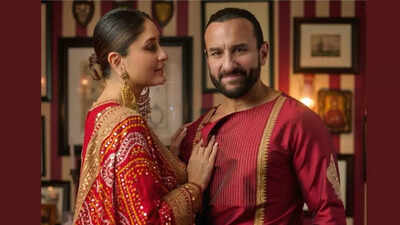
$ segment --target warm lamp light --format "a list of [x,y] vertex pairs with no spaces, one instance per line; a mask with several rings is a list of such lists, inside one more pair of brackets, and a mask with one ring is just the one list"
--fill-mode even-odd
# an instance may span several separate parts
[[81,80],[81,84],[84,86],[87,86],[89,81],[87,80],[89,79],[84,78]]
[[41,85],[44,86],[45,86],[46,82],[45,76],[44,78],[42,75],[41,80]]
[[303,97],[300,101],[304,104],[311,109],[314,105],[314,102],[311,98],[307,97]]

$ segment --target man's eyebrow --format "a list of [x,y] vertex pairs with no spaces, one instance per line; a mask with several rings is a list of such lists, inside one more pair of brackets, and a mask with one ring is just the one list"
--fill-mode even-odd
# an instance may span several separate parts
[[241,44],[234,45],[230,48],[233,49],[243,47],[248,47],[248,44],[244,43],[239,43]]
[[212,47],[207,50],[209,51],[217,51],[222,49],[218,47],[217,47]]

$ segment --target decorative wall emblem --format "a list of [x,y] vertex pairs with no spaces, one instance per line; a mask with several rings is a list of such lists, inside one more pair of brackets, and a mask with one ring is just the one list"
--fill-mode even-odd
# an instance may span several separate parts
[[133,9],[134,2],[132,1],[113,1],[112,3],[112,7],[113,9],[118,8],[119,8]]
[[161,27],[163,27],[168,24],[172,17],[173,16],[174,6],[172,1],[153,1],[152,4],[152,11],[153,17],[158,23]]
[[74,0],[72,9],[73,11],[73,15],[78,24],[83,27],[86,27],[93,17],[94,11],[94,2],[92,1],[75,1]]

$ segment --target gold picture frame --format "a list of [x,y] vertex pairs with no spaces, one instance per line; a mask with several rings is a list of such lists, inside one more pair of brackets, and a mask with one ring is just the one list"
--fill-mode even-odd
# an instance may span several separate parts
[[321,89],[318,93],[318,113],[332,134],[333,133],[350,133],[352,130],[352,92],[345,90],[325,89]]

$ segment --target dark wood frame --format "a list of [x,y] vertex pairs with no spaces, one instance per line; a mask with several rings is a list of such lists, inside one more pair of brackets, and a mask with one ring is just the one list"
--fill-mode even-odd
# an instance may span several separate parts
[[[160,42],[160,46],[182,46],[182,61],[183,59],[182,68],[183,75],[182,84],[182,93],[183,110],[182,114],[184,124],[192,121],[192,72],[192,47],[193,37],[161,37]],[[77,166],[76,177],[73,178],[76,182],[75,186],[78,185],[79,179],[81,161],[82,145],[74,145],[74,152]],[[85,44],[81,44],[86,47],[88,43],[88,40],[84,40]],[[67,97],[67,92],[63,94]],[[69,89],[65,88],[64,91]],[[67,153],[69,154],[68,148]],[[64,61],[64,66],[66,63]],[[64,114],[67,112],[66,110]],[[66,124],[66,122],[63,123]]]
[[[357,18],[294,18],[293,29],[293,69],[294,73],[344,73],[359,74],[359,22]],[[302,49],[301,44],[301,26],[305,24],[312,25],[327,25],[336,24],[351,25],[351,43],[351,57],[352,63],[351,67],[301,67],[300,63],[301,57],[300,59]]]
[[[42,180],[41,182],[41,186],[42,188],[51,186],[53,187],[62,188],[63,190],[63,206],[62,211],[69,211],[71,210],[70,197],[71,192],[70,181],[58,180]],[[62,215],[59,215],[61,218],[62,219]]]
[[350,133],[352,130],[352,101],[353,97],[352,96],[352,92],[347,90],[331,89],[322,89],[318,91],[318,112],[322,120],[325,121],[324,118],[324,111],[326,106],[325,104],[327,96],[338,95],[342,96],[343,97],[345,101],[343,106],[344,110],[343,113],[347,122],[344,128],[337,128],[331,127],[327,124],[326,124],[331,133],[337,134],[344,133]]
[[58,151],[59,155],[70,155],[69,148],[68,137],[69,133],[68,118],[68,77],[69,72],[68,69],[68,48],[87,48],[93,46],[92,42],[92,38],[86,37],[81,37],[73,38],[69,37],[67,38],[59,38],[58,44],[59,56],[59,80],[58,84],[59,92],[59,113],[58,124],[59,130]]
[[41,176],[44,177],[46,176],[46,136],[46,127],[45,116],[42,115],[41,118],[41,154]]
[[57,208],[56,210],[56,205],[50,204],[41,204],[41,225],[43,224],[50,225],[56,225],[56,214]]
[[[58,151],[59,155],[70,155],[68,139],[69,130],[68,123],[68,81],[68,48],[75,48],[84,47],[82,48],[92,47],[92,39],[87,37],[81,37],[79,38],[59,38],[59,76],[60,74],[59,83],[59,137],[59,146]],[[183,76],[182,81],[182,97],[183,109],[182,113],[183,119],[183,123],[189,123],[192,119],[192,37],[161,37],[160,42],[161,46],[182,46],[182,58],[183,62],[182,67]],[[76,145],[74,149],[82,147],[80,145]]]
[[182,91],[183,115],[182,113],[183,119],[183,123],[187,123],[192,121],[192,97],[193,93],[192,82],[193,66],[192,54],[193,38],[188,36],[184,37],[160,37],[160,46],[171,46],[182,47],[182,70],[183,74],[182,85]]
[[[201,38],[202,70],[201,77],[202,75],[202,93],[215,93],[219,91],[215,88],[211,88],[207,87],[207,70],[208,72],[206,55],[204,54],[205,44],[203,38],[203,36],[207,22],[205,19],[206,14],[205,9],[207,3],[218,3],[225,4],[230,3],[249,2],[253,2],[268,3],[269,27],[269,47],[270,45],[269,51],[268,58],[270,58],[268,68],[269,68],[270,82],[270,87],[274,87],[274,9],[273,4],[277,4],[270,0],[246,0],[248,1],[242,0],[205,0],[201,2],[201,28],[202,26]],[[265,33],[263,38],[267,41],[265,36]]]
[[41,101],[43,102],[47,102],[51,101],[52,91],[52,85],[51,87],[52,81],[52,41],[53,25],[52,20],[53,22],[52,15],[52,4],[51,2],[42,0],[41,3],[46,5],[46,33],[45,31],[46,37],[46,46],[41,46],[46,48],[46,72],[46,93],[43,97],[41,94]]
[[[346,217],[352,217],[354,213],[353,207],[354,191],[354,155],[352,154],[337,154],[338,166],[340,161],[344,161],[346,164],[346,180],[343,180],[343,177],[340,177],[340,182],[345,182],[346,188],[345,210]],[[304,211],[304,215],[308,217],[312,217],[310,211]]]
[[337,154],[338,162],[342,161],[346,162],[347,169],[346,170],[346,179],[345,181],[341,179],[341,182],[346,182],[346,197],[345,202],[346,200],[346,205],[345,212],[347,217],[352,217],[354,212],[353,208],[354,190],[354,155],[352,154]]

